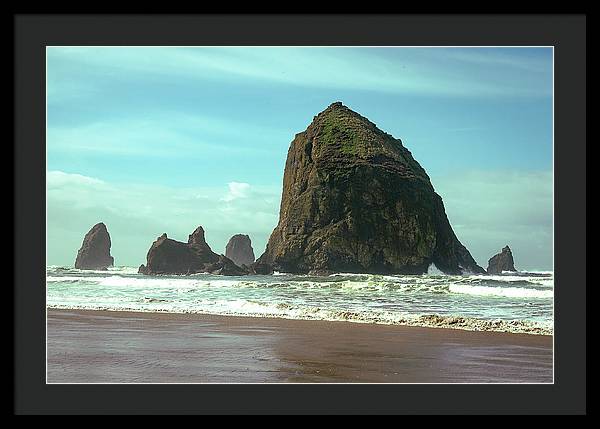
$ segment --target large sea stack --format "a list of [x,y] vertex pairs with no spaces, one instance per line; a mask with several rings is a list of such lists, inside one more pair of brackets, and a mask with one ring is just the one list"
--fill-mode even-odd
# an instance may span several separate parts
[[487,274],[500,274],[504,271],[509,271],[516,272],[514,265],[514,261],[511,249],[510,249],[508,245],[502,249],[501,253],[495,255],[489,259],[488,263]]
[[426,172],[399,140],[380,130],[366,118],[337,102],[316,116],[306,130],[296,135],[289,148],[285,167],[279,221],[268,242],[265,252],[259,259],[258,263],[269,264],[277,271],[294,273],[328,274],[332,272],[422,274],[433,264],[444,273],[457,274],[466,272],[485,273],[454,234],[447,218],[441,197],[436,193]]
[[105,224],[101,222],[93,226],[85,236],[81,247],[78,252],[75,263],[75,268],[79,269],[100,270],[104,270],[114,265],[114,259],[110,254],[111,240]]
[[199,226],[188,238],[188,242],[184,243],[168,238],[166,233],[157,238],[148,251],[146,265],[140,265],[139,273],[150,275],[165,274],[193,274],[203,272],[226,275],[243,275],[248,273],[233,263],[228,257],[214,253],[206,242],[203,228]]
[[248,235],[241,234],[237,234],[232,236],[226,246],[225,256],[232,260],[236,264],[240,266],[244,265],[249,266],[255,261],[255,257],[250,238]]

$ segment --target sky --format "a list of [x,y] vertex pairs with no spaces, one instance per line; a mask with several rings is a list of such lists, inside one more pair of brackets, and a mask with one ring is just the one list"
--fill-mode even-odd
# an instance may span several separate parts
[[337,100],[374,122],[381,129],[399,138],[428,173],[436,192],[442,196],[449,219],[458,238],[485,269],[488,259],[508,244],[513,252],[516,269],[551,270],[553,266],[553,55],[552,48],[196,47],[47,47],[47,264],[72,266],[85,233],[97,222],[104,221],[110,231],[115,265],[138,266],[144,262],[151,243],[163,233],[182,242],[199,224],[204,227],[208,244],[216,253],[224,253],[227,240],[236,233],[249,234],[257,257],[264,251],[269,235],[277,224],[285,159],[294,135],[306,129],[315,115]]

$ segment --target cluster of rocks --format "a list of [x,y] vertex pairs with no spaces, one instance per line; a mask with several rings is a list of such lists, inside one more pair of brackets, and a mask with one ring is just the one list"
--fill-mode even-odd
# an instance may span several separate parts
[[[187,243],[181,242],[171,239],[164,233],[153,242],[147,254],[146,263],[140,266],[138,272],[146,275],[179,274],[185,275],[205,272],[213,274],[224,275],[273,274],[272,267],[261,263],[255,262],[254,253],[249,235],[235,234],[229,241],[225,255],[215,254],[205,240],[204,229],[200,225],[193,233],[189,235]],[[78,252],[75,264],[75,268],[87,270],[105,270],[114,265],[114,259],[110,254],[111,242],[109,233],[104,223],[98,223],[86,234],[81,247]]]
[[[146,264],[139,266],[139,273],[150,275],[209,273],[225,275],[271,274],[274,270],[291,273],[320,275],[341,272],[385,274],[424,274],[432,264],[446,274],[479,273],[499,274],[505,271],[515,271],[512,254],[508,246],[489,260],[487,271],[480,267],[456,236],[448,220],[442,199],[435,191],[426,172],[399,140],[384,132],[366,118],[337,102],[318,114],[306,130],[296,135],[289,148],[285,167],[279,220],[270,237],[265,251],[256,262],[249,235],[237,234],[229,239],[224,256],[213,252],[205,240],[204,230],[200,225],[188,238],[187,243],[169,239],[166,233],[156,239],[148,250]],[[87,232],[74,267],[84,269],[105,269],[115,263],[110,253],[111,240],[105,225],[101,222]]]
[[[273,265],[255,260],[249,235],[237,234],[232,236],[227,245],[225,255],[219,255],[213,252],[205,240],[204,228],[200,225],[193,233],[189,235],[187,243],[181,242],[168,238],[166,233],[157,238],[151,246],[147,254],[147,263],[140,266],[138,272],[142,274],[152,275],[169,274],[181,274],[185,275],[205,272],[222,275],[273,274]],[[75,268],[91,270],[104,270],[114,265],[114,258],[110,255],[111,241],[106,225],[101,222],[92,227],[85,236],[75,262]],[[491,275],[501,274],[505,272],[516,272],[511,249],[506,245],[501,252],[489,259],[486,272]]]
[[[148,275],[171,274],[184,274],[207,273],[238,276],[242,275],[264,273],[264,267],[254,265],[254,255],[250,239],[247,235],[236,235],[231,238],[227,246],[229,255],[219,255],[213,252],[205,240],[204,229],[200,225],[193,233],[189,235],[187,243],[181,242],[168,238],[166,233],[156,239],[147,253],[147,263],[139,266],[139,273]],[[230,258],[235,256],[236,262]],[[265,273],[269,274],[273,271]]]

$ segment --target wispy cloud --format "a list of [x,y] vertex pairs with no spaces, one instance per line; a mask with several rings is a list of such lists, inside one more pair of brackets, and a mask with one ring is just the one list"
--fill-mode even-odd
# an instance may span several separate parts
[[[458,63],[465,63],[474,64],[486,67],[499,67],[543,74],[547,74],[549,70],[549,64],[552,59],[548,56],[539,56],[540,49],[535,50],[536,55],[526,55],[532,51],[521,48],[497,48],[493,49],[481,48],[457,49],[451,49],[435,48],[437,49],[423,50],[424,53],[439,61],[454,61]],[[550,53],[551,48],[543,48],[540,50],[546,50]],[[524,55],[516,55],[518,53]]]
[[73,184],[78,185],[86,185],[91,187],[96,186],[101,186],[105,184],[105,182],[101,180],[79,174],[71,174],[60,171],[49,171],[46,178],[47,186],[47,190],[59,189],[65,186]]
[[[272,128],[260,127],[250,124],[241,124],[234,121],[208,117],[200,115],[193,117],[189,114],[176,112],[163,112],[159,114],[148,113],[143,117],[94,121],[78,125],[50,126],[47,130],[48,147],[54,152],[65,152],[73,154],[77,152],[152,157],[191,157],[204,156],[208,153],[222,153],[259,156],[269,153],[269,142],[284,142],[289,139],[289,132]],[[266,144],[258,147],[246,145],[246,135],[260,135]]]
[[227,193],[222,199],[222,201],[229,202],[241,198],[247,198],[250,190],[250,184],[246,183],[235,182],[231,182],[227,184],[229,189]]
[[[113,242],[113,253],[117,264],[136,265],[144,262],[146,253],[153,240],[164,232],[177,240],[186,240],[188,234],[201,224],[205,229],[207,240],[215,252],[222,253],[229,238],[236,233],[245,233],[251,236],[256,254],[261,255],[272,230],[277,223],[280,193],[279,187],[252,186],[246,183],[234,182],[213,187],[175,188],[165,186],[110,183],[100,179],[59,171],[49,171],[47,175],[48,241],[48,255],[50,264],[71,264],[83,237],[92,225],[100,221],[107,223]],[[223,200],[224,193],[231,197]]]
[[[275,84],[332,89],[333,88],[392,93],[413,93],[462,96],[494,96],[499,97],[547,94],[548,90],[539,80],[538,69],[543,67],[543,62],[489,50],[485,52],[450,49],[435,49],[435,56],[427,56],[428,49],[388,48],[387,52],[397,52],[396,57],[377,55],[382,49],[370,48],[169,48],[57,48],[48,49],[49,61],[54,62],[71,62],[74,66],[92,70],[97,79],[91,80],[90,84],[103,79],[119,79],[131,73],[146,79],[196,79],[259,81]],[[61,80],[59,72],[50,74],[49,87],[60,85],[63,93],[68,92],[69,81]],[[478,75],[469,75],[461,65],[466,62],[486,66]],[[522,86],[523,73],[536,72],[537,82],[531,79]],[[440,58],[453,59],[441,67]]]

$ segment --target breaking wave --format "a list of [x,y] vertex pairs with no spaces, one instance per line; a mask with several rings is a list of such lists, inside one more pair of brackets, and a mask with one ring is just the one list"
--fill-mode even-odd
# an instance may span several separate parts
[[463,284],[454,284],[449,286],[449,292],[482,296],[493,296],[519,298],[553,298],[553,290],[541,290],[519,287],[500,287],[478,286],[474,286]]
[[118,267],[104,271],[86,271],[65,267],[47,267],[47,307],[53,308],[217,314],[242,316],[341,321],[437,327],[473,330],[551,334],[553,323],[553,273],[522,273],[492,276],[480,275],[453,276],[441,274],[432,269],[428,275],[382,275],[343,273],[322,277],[292,275],[227,277],[204,274],[185,276],[140,276],[134,267]]

